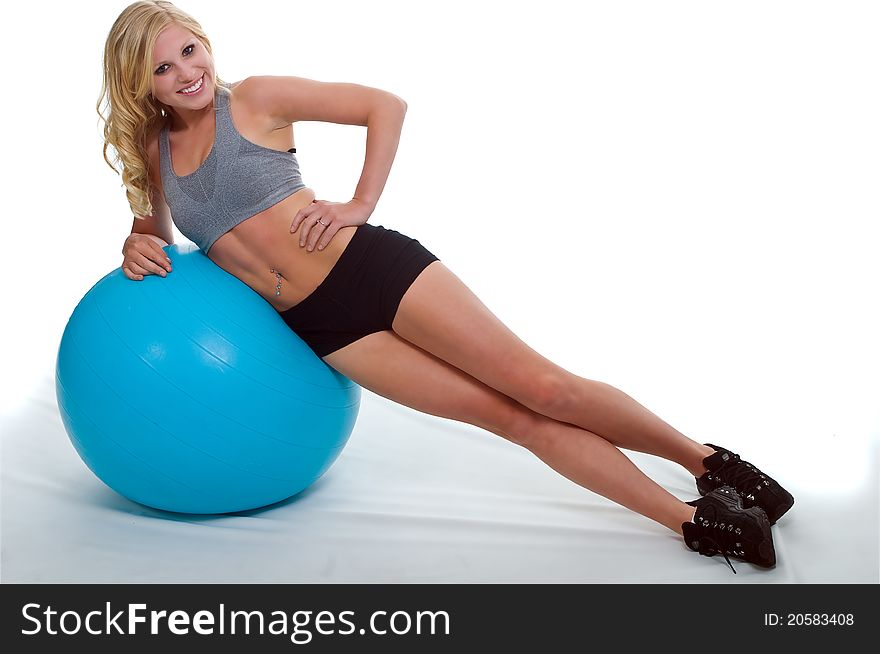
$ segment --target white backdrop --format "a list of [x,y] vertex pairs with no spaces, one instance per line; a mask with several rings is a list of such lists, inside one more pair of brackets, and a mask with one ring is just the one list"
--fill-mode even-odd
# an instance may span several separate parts
[[[872,2],[533,2],[448,0],[442,3],[336,0],[314,2],[183,0],[176,4],[199,20],[213,42],[218,74],[228,82],[259,74],[288,75],[377,86],[403,97],[409,105],[396,161],[371,221],[416,237],[443,260],[510,328],[542,354],[585,377],[613,383],[695,440],[752,445],[754,457],[799,489],[837,498],[867,487],[876,507],[880,380],[878,281],[880,101],[876,72],[880,10]],[[4,42],[5,237],[2,413],[14,419],[53,367],[61,332],[72,309],[94,282],[121,263],[121,245],[132,224],[121,181],[103,162],[96,110],[105,35],[126,2],[13,4],[10,32]],[[293,127],[304,180],[322,200],[350,200],[363,164],[365,127],[299,122]]]

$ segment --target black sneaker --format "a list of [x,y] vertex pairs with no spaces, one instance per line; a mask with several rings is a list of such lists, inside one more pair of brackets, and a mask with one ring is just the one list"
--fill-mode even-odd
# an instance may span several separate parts
[[692,521],[682,523],[683,536],[688,548],[708,557],[721,553],[735,574],[729,555],[766,568],[772,567],[776,564],[775,550],[766,513],[759,507],[744,508],[739,496],[732,487],[723,486],[710,492],[706,496],[686,503],[697,508]]
[[717,451],[703,459],[703,464],[708,471],[696,479],[697,489],[701,495],[705,495],[715,488],[725,485],[733,487],[740,496],[744,507],[760,506],[766,513],[772,526],[795,503],[792,495],[771,478],[752,464],[741,459],[739,455],[721,447],[705,443]]

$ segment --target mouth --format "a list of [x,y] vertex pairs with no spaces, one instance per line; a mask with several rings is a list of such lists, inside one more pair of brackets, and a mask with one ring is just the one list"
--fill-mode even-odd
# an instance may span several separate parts
[[177,93],[183,95],[187,96],[191,96],[198,95],[203,89],[205,85],[204,80],[204,72],[203,74],[196,83],[184,89],[177,91]]

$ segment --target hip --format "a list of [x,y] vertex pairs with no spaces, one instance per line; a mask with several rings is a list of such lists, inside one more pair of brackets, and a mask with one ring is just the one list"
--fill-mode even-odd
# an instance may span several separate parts
[[341,288],[346,293],[358,288],[362,290],[375,284],[382,277],[417,252],[426,251],[418,241],[395,230],[380,225],[366,224],[343,229],[350,230],[340,241],[339,254],[331,259],[318,275],[310,279],[306,292],[300,294],[294,303],[270,302],[281,314],[301,305],[307,300],[314,300],[318,297],[327,294],[328,289],[333,289],[333,293],[339,293]]
[[318,355],[322,357],[371,333],[391,329],[401,300],[417,277],[438,258],[417,240],[381,225],[364,224],[357,227],[353,237],[337,262],[313,292],[298,304],[279,311],[283,319]]

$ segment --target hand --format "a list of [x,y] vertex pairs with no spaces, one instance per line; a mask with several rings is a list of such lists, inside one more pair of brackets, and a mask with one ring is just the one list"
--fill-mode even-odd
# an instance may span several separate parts
[[171,272],[171,261],[159,244],[146,234],[132,233],[124,242],[123,250],[124,260],[122,266],[123,273],[130,279],[137,281],[143,280],[144,275],[158,274],[165,278],[166,272]]
[[309,205],[299,210],[295,215],[291,224],[290,232],[294,234],[301,223],[302,227],[299,239],[301,247],[306,246],[308,251],[312,251],[317,244],[318,250],[323,250],[341,227],[361,225],[366,223],[373,210],[372,206],[365,201],[355,198],[346,203],[339,203],[320,200],[315,200]]

